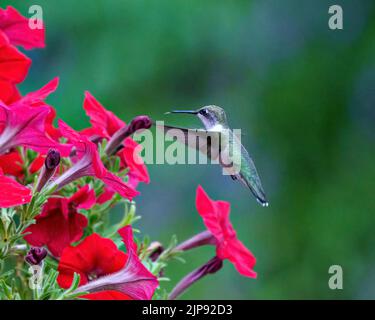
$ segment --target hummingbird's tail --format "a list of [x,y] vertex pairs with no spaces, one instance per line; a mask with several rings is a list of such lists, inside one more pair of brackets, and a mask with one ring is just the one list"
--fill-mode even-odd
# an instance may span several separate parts
[[256,191],[252,188],[249,186],[250,189],[253,194],[258,202],[259,203],[264,207],[268,207],[269,204],[267,199],[266,196],[263,191]]
[[246,178],[239,176],[240,179],[243,184],[248,187],[258,202],[259,203],[264,207],[268,207],[269,204],[267,198],[263,189],[260,183],[260,179],[258,183],[251,183]]

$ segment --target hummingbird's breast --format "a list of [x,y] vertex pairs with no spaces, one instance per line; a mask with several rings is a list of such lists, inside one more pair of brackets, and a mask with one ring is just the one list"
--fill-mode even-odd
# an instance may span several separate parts
[[224,129],[223,125],[221,124],[215,124],[209,128],[207,128],[207,130],[212,131],[218,132],[222,132]]

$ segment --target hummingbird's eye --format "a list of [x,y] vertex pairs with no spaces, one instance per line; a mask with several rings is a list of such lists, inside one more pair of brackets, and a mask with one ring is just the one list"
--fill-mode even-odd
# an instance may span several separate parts
[[202,111],[201,109],[199,113],[204,116],[206,116],[208,113],[206,109],[202,109]]

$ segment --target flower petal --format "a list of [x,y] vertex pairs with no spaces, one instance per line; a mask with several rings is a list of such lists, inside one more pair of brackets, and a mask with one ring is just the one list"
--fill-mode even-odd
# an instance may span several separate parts
[[106,291],[101,291],[99,292],[82,295],[81,298],[83,298],[91,300],[133,300],[131,297],[120,292],[112,290],[104,290]]
[[0,156],[0,168],[3,170],[4,174],[11,175],[18,178],[23,177],[24,174],[23,169],[23,161],[21,156],[17,150],[13,150],[5,154],[1,155]]
[[78,190],[74,195],[69,198],[69,202],[74,203],[77,209],[84,209],[88,210],[89,209],[94,205],[96,200],[95,195],[95,191],[88,186],[90,185],[86,185]]
[[29,19],[21,15],[17,10],[10,6],[5,9],[0,8],[0,29],[6,34],[10,41],[14,45],[18,45],[22,46],[27,50],[35,48],[43,48],[45,45],[45,31],[44,26],[40,29],[31,29],[29,26]]
[[32,105],[34,106],[44,101],[51,93],[55,92],[58,86],[59,82],[59,78],[57,77],[56,77],[44,86],[41,88],[33,92],[31,92],[22,97],[19,102]]
[[31,194],[31,190],[15,181],[15,180],[9,177],[4,176],[2,172],[0,174],[0,190],[3,190],[3,192],[0,192],[0,208],[4,208],[16,206],[25,204],[31,201],[32,196]]
[[79,133],[74,130],[61,120],[59,120],[59,127],[64,137],[68,138],[70,142],[74,145],[79,161],[55,181],[54,183],[59,185],[61,187],[67,183],[84,176],[93,176],[103,181],[108,188],[118,193],[122,196],[131,200],[134,197],[140,193],[132,188],[117,176],[106,169],[100,158],[97,147],[93,142],[89,141],[87,137]]
[[12,83],[19,83],[23,81],[27,74],[29,68],[31,64],[31,60],[26,56],[14,47],[10,45],[4,35],[0,30],[0,79],[6,80]]
[[[227,205],[220,204],[220,209],[217,202],[210,199],[207,194],[201,186],[198,186],[196,194],[196,207],[198,212],[201,216],[207,228],[215,237],[218,241],[222,241],[224,236],[223,234],[223,230],[222,226],[220,222],[220,215],[225,213],[229,214],[230,206],[228,202]],[[225,210],[225,212],[219,210],[221,209]]]
[[97,130],[101,131],[103,137],[108,138],[114,134],[118,130],[126,124],[114,115],[111,111],[106,110],[92,95],[90,92],[86,91],[85,96],[83,107],[90,119],[91,126]]
[[25,233],[30,233],[24,237],[27,242],[34,246],[46,246],[55,257],[59,257],[65,248],[73,242],[77,241],[82,237],[84,229],[87,226],[88,222],[87,218],[83,215],[74,210],[68,208],[68,199],[64,198],[50,198],[43,208],[43,212],[35,218],[36,222],[30,226],[25,231]]
[[105,175],[101,178],[100,179],[106,184],[108,188],[118,193],[123,197],[128,199],[131,200],[136,196],[140,194],[137,190],[133,189],[132,187],[126,184],[117,176],[108,171],[106,171]]
[[143,182],[147,184],[150,182],[150,177],[146,165],[144,164],[143,159],[139,155],[140,150],[141,152],[142,147],[131,138],[129,136],[124,143],[124,147],[118,154],[123,164],[124,165],[129,168],[129,175],[134,179],[140,182]]
[[21,103],[13,104],[11,108],[8,107],[0,102],[0,120],[3,124],[3,130],[0,136],[0,153],[4,153],[8,150],[18,146],[23,146],[45,154],[51,149],[56,149],[64,156],[69,155],[72,146],[65,144],[60,144],[50,138],[46,134],[45,127],[46,118],[51,110],[45,107],[34,108]]
[[25,78],[28,72],[29,68],[31,64],[31,60],[18,50],[14,47],[9,44],[9,42],[4,33],[0,29],[0,99],[5,103],[10,103],[16,100],[20,96],[17,89],[16,90],[15,84],[22,82]]

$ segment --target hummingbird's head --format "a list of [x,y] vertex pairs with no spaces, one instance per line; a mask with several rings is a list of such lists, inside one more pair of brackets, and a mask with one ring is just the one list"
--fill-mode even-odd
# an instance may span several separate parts
[[228,126],[227,125],[227,121],[225,111],[220,107],[213,105],[209,105],[211,106],[205,106],[197,110],[197,115],[203,123],[206,129],[208,129],[212,128],[217,125],[221,125],[224,127]]
[[179,113],[192,114],[197,115],[204,125],[206,129],[210,129],[216,126],[216,125],[220,125],[224,127],[227,127],[227,121],[225,111],[220,107],[212,105],[208,106],[205,106],[196,110],[177,110],[169,112],[171,113]]

